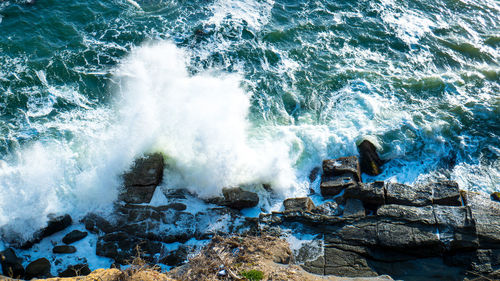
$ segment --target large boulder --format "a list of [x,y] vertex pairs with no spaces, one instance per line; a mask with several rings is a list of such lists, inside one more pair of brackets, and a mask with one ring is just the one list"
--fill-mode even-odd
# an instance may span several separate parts
[[443,180],[443,181],[436,182],[428,184],[427,187],[424,187],[425,190],[432,189],[432,203],[439,205],[459,206],[462,204],[461,201],[459,187],[456,182],[452,181]]
[[51,269],[51,265],[49,261],[45,258],[40,258],[30,263],[26,268],[26,279],[31,280],[29,279],[36,278],[44,278],[51,277],[50,271]]
[[381,167],[384,163],[380,158],[377,152],[377,150],[374,144],[367,140],[363,140],[358,146],[358,150],[360,155],[360,164],[361,172],[370,175],[375,176],[381,174]]
[[344,189],[352,187],[359,184],[353,176],[349,174],[341,176],[335,176],[327,175],[323,174],[321,181],[320,188],[322,196],[335,196],[341,193]]
[[153,185],[155,186],[159,185],[162,179],[164,166],[164,159],[162,153],[156,153],[152,154],[149,154],[142,158],[137,159],[134,164],[128,172],[123,175],[124,183],[124,187],[139,186],[149,186]]
[[21,278],[23,277],[25,272],[24,268],[22,264],[22,259],[17,257],[12,247],[0,252],[0,261],[2,269],[3,274],[4,276],[8,276],[14,278]]
[[315,208],[315,206],[312,200],[308,197],[303,197],[299,198],[292,198],[286,199],[283,203],[286,211],[287,210],[293,210],[310,211]]
[[253,192],[246,191],[238,187],[233,188],[225,188],[222,190],[224,198],[223,205],[236,209],[241,209],[253,207],[257,206],[259,202],[259,198],[257,194]]
[[323,170],[323,174],[327,176],[338,176],[351,175],[357,182],[361,182],[361,175],[359,162],[357,156],[352,156],[350,157],[340,157],[342,158],[324,160],[322,166]]

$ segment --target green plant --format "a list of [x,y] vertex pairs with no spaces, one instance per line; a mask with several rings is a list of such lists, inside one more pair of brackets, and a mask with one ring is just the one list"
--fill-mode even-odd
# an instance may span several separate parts
[[262,271],[256,270],[250,270],[246,271],[242,271],[241,270],[240,275],[244,277],[250,281],[258,281],[263,279],[264,277],[264,275]]

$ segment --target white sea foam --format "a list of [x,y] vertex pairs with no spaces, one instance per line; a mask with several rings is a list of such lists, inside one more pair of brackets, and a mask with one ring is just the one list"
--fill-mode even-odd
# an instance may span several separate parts
[[258,30],[268,22],[274,2],[273,0],[218,0],[211,6],[212,16],[208,19],[207,24],[212,24],[219,26],[225,22],[238,22],[240,25],[243,21],[247,23],[250,28],[254,30]]

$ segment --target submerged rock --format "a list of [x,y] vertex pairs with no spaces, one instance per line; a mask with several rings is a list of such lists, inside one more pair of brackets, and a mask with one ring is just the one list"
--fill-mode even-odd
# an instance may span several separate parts
[[58,245],[60,246],[55,246],[52,251],[53,253],[60,254],[65,254],[74,253],[76,252],[76,248],[74,246],[68,245]]
[[15,278],[21,278],[26,273],[22,264],[22,259],[17,257],[17,256],[12,248],[7,248],[7,249],[1,252],[0,253],[0,261],[2,269],[3,275]]
[[40,258],[30,263],[26,268],[26,279],[39,278],[46,278],[51,276],[50,272],[51,268],[51,265],[49,261],[45,258]]
[[377,150],[374,144],[367,140],[363,140],[358,146],[358,150],[360,155],[360,162],[361,172],[369,175],[374,176],[381,174],[381,167],[384,163],[380,158],[377,152]]
[[86,232],[81,231],[77,230],[74,230],[64,236],[62,240],[62,242],[66,244],[70,244],[83,239],[89,234]]

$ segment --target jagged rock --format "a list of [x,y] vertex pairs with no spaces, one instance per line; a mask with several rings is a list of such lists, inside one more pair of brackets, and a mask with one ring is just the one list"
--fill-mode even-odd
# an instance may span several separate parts
[[123,175],[124,183],[124,187],[143,186],[155,186],[159,185],[162,179],[164,166],[164,159],[162,153],[156,153],[150,154],[142,158],[137,159],[134,164],[130,171]]
[[87,215],[80,221],[84,223],[86,229],[92,233],[96,233],[100,232],[109,233],[117,231],[117,227],[112,224],[108,221],[100,216],[92,213],[91,213]]
[[385,201],[384,188],[385,183],[380,181],[370,183],[366,184],[351,185],[346,188],[344,195],[345,198],[349,198],[358,199],[368,204],[378,205],[382,205]]
[[352,175],[337,176],[333,176],[323,175],[321,181],[320,187],[322,196],[333,196],[337,195],[345,189],[352,187],[358,184]]
[[39,278],[46,278],[51,276],[50,272],[51,266],[50,262],[45,258],[41,258],[32,262],[26,267],[26,271],[25,275],[26,279]]
[[339,214],[339,208],[337,203],[335,202],[326,202],[318,206],[316,206],[313,210],[312,208],[312,212],[328,216],[335,216]]
[[163,244],[160,242],[147,239],[142,239],[134,236],[122,231],[122,232],[109,233],[103,236],[99,237],[96,246],[96,255],[107,257],[114,259],[116,263],[122,264],[126,264],[131,261],[132,258],[138,255],[137,250],[138,249],[142,252],[144,260],[153,261],[156,253],[163,253]]
[[241,209],[253,207],[257,206],[259,202],[259,198],[257,194],[253,192],[246,191],[238,187],[233,188],[224,188],[222,191],[224,196],[224,200],[223,205],[232,208],[237,209]]
[[361,182],[361,175],[359,163],[358,159],[355,155],[350,157],[343,157],[335,159],[324,160],[322,165],[323,171],[323,175],[330,176],[338,176],[351,175],[356,182]]
[[349,218],[361,217],[365,216],[365,209],[364,209],[362,201],[357,199],[347,199],[343,214],[344,217]]
[[171,252],[168,255],[159,261],[162,263],[171,266],[177,266],[181,265],[187,261],[188,256],[190,248],[188,246],[182,245],[176,250]]
[[358,150],[360,154],[360,162],[361,172],[370,175],[375,176],[381,174],[381,167],[384,162],[380,159],[375,146],[368,140],[363,140],[358,146]]
[[89,234],[87,232],[76,230],[74,230],[64,236],[62,240],[62,242],[66,244],[70,244],[83,239]]
[[68,245],[58,245],[53,248],[52,252],[58,254],[65,254],[74,253],[76,252],[76,248],[74,246]]
[[312,200],[308,197],[303,197],[299,198],[292,198],[286,199],[283,203],[286,211],[287,210],[295,210],[310,211],[315,208],[315,206]]
[[439,182],[431,183],[424,189],[428,189],[432,190],[432,203],[439,205],[460,206],[461,204],[459,188],[457,183],[453,181],[441,181]]
[[412,251],[413,254],[417,256],[422,255],[422,256],[431,255],[441,255],[443,251],[442,244],[437,235],[436,232],[435,226],[424,225],[409,223],[398,222],[398,223],[388,220],[383,220],[378,222],[377,227],[377,233],[378,245],[392,249],[397,249],[403,251]]
[[75,265],[72,265],[68,266],[68,268],[60,273],[59,273],[58,277],[68,277],[85,276],[90,274],[91,272],[87,264],[79,264]]
[[321,167],[316,167],[312,169],[309,175],[309,180],[311,183],[315,181],[321,171]]
[[33,235],[33,239],[24,243],[24,244],[20,246],[23,249],[29,249],[35,244],[41,241],[42,239],[60,231],[68,227],[72,224],[72,220],[70,215],[66,214],[61,216],[49,215],[49,220],[46,227],[38,231]]
[[432,190],[430,186],[421,186],[423,187],[415,186],[410,186],[402,184],[396,183],[388,183],[385,185],[386,197],[386,204],[395,204],[413,206],[423,206],[432,204]]
[[22,278],[23,275],[24,277],[25,272],[24,268],[22,264],[22,259],[17,257],[13,249],[11,248],[7,248],[7,249],[1,252],[0,253],[0,261],[2,269],[3,274],[4,276],[8,276],[14,278]]
[[120,195],[119,196],[119,200],[121,200],[127,203],[135,204],[146,203],[150,203],[156,189],[156,185],[151,185],[147,186],[125,186]]

